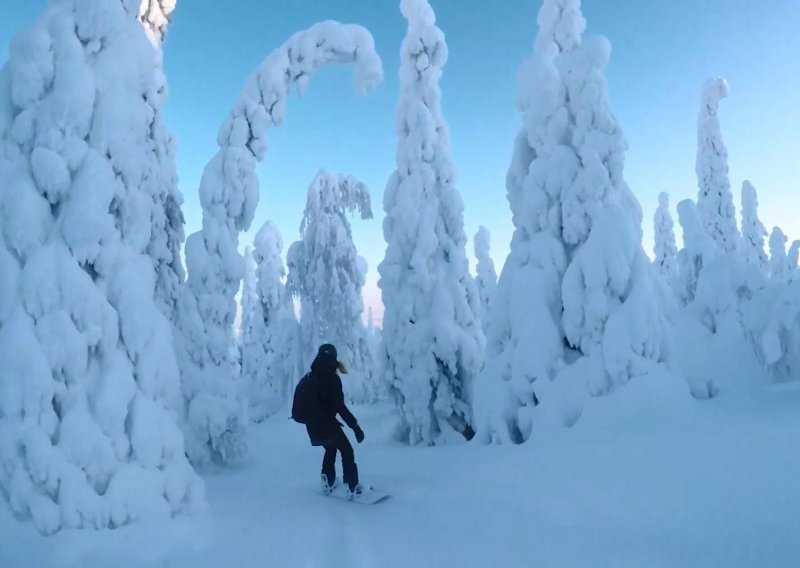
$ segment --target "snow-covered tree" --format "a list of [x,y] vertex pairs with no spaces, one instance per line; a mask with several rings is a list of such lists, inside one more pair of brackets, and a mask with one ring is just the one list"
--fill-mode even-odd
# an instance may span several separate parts
[[241,320],[239,333],[240,345],[243,346],[253,341],[253,335],[256,322],[258,315],[259,303],[257,277],[256,273],[257,268],[253,252],[253,247],[249,245],[245,247],[244,264],[244,274],[242,286],[241,303]]
[[789,265],[785,247],[788,239],[779,227],[774,227],[769,239],[769,248],[770,252],[769,267],[771,277],[780,281],[788,281],[789,277],[788,270]]
[[242,342],[242,355],[243,377],[248,395],[250,419],[259,422],[273,414],[287,401],[293,384],[299,373],[298,366],[299,348],[298,323],[294,314],[291,298],[282,281],[285,274],[282,257],[282,239],[277,227],[268,220],[259,230],[255,239],[255,277],[253,294],[252,331]]
[[678,204],[679,221],[683,229],[684,248],[678,253],[679,273],[678,293],[682,302],[710,332],[716,333],[723,327],[740,330],[739,303],[740,287],[744,281],[739,270],[742,266],[735,257],[723,254],[703,227],[697,207],[692,200],[684,200]]
[[210,461],[228,462],[238,460],[245,450],[240,402],[234,394],[227,360],[236,308],[235,298],[243,273],[243,262],[238,250],[239,233],[250,227],[259,196],[256,166],[265,155],[267,130],[282,123],[292,85],[302,96],[314,71],[333,65],[348,64],[354,65],[356,87],[363,93],[373,88],[382,78],[381,62],[375,50],[372,36],[362,27],[329,21],[320,23],[294,35],[265,59],[248,79],[234,107],[221,127],[217,139],[219,150],[205,168],[200,186],[200,199],[203,212],[203,229],[189,237],[186,243],[188,286],[180,301],[180,349],[183,391],[188,407],[186,435],[190,458],[198,464]]
[[140,3],[139,14],[139,18],[148,34],[148,37],[155,43],[159,43],[162,41],[172,13],[176,6],[176,0],[138,0]]
[[63,0],[52,4],[31,28],[19,34],[12,43],[9,59],[0,74],[0,301],[0,490],[17,514],[31,518],[40,531],[50,533],[65,528],[111,528],[151,515],[169,516],[202,503],[203,486],[186,459],[178,418],[181,400],[178,370],[169,323],[154,301],[157,279],[150,251],[154,218],[158,216],[160,172],[174,168],[163,151],[166,138],[158,109],[161,99],[160,58],[138,20],[137,2]]
[[764,242],[767,232],[763,224],[759,219],[757,210],[758,204],[756,189],[749,181],[745,180],[742,185],[741,196],[741,204],[743,253],[745,262],[754,266],[765,272],[767,268],[767,258],[764,248]]
[[691,303],[695,298],[699,277],[704,266],[710,264],[717,254],[717,249],[708,233],[704,230],[696,204],[691,200],[687,199],[680,202],[677,208],[679,220],[683,233],[683,247],[678,254],[679,281],[678,290],[679,297],[684,305]]
[[471,401],[472,384],[481,367],[484,339],[479,318],[480,306],[477,290],[469,271],[466,255],[466,237],[463,227],[463,204],[456,188],[448,129],[441,111],[439,80],[448,55],[444,34],[435,24],[435,15],[427,0],[401,0],[401,10],[409,25],[401,47],[400,99],[395,122],[398,139],[397,168],[387,183],[384,199],[385,216],[383,227],[387,248],[385,257],[378,270],[384,306],[383,335],[387,356],[386,371],[401,413],[401,436],[411,443],[430,444],[447,439],[453,430],[469,438],[473,435]]
[[659,203],[654,216],[654,229],[655,233],[654,244],[654,264],[658,272],[669,284],[677,278],[677,251],[673,220],[669,208],[669,195],[665,192],[661,192],[658,199]]
[[697,204],[705,229],[719,247],[727,253],[734,251],[737,247],[739,236],[736,224],[735,213],[728,174],[728,157],[726,148],[722,139],[718,115],[719,102],[728,95],[728,83],[723,79],[718,77],[705,82],[701,95],[701,104],[698,119],[698,144],[696,162],[696,172],[699,190]]
[[491,301],[497,286],[497,275],[495,269],[494,263],[490,255],[490,234],[487,228],[480,226],[474,238],[474,251],[477,263],[476,268],[476,283],[479,296],[481,309],[480,316],[484,333],[488,333],[488,327]]
[[366,186],[354,177],[330,173],[322,169],[316,176],[308,189],[306,205],[300,229],[301,239],[291,246],[289,255],[291,259],[287,283],[289,290],[300,299],[301,313],[302,360],[308,362],[312,360],[320,343],[333,343],[337,348],[340,358],[348,365],[351,375],[345,383],[351,397],[359,401],[371,399],[372,359],[365,327],[362,321],[363,311],[362,291],[366,272],[365,262],[358,254],[352,238],[352,230],[347,214],[358,213],[362,219],[372,219],[372,213],[369,194]]
[[140,0],[138,16],[155,50],[154,69],[155,82],[152,91],[148,96],[148,101],[152,110],[151,115],[147,117],[151,131],[149,150],[151,154],[150,167],[139,186],[147,191],[154,203],[147,207],[150,211],[150,242],[146,250],[152,260],[156,275],[156,302],[169,321],[175,322],[178,300],[185,277],[181,259],[181,250],[184,240],[184,219],[181,207],[183,198],[178,188],[175,161],[175,141],[164,125],[163,113],[160,108],[167,96],[167,84],[163,69],[162,43],[169,20],[176,4],[176,0]]
[[476,394],[479,440],[522,442],[530,437],[535,424],[570,425],[580,417],[586,393],[603,394],[632,378],[649,373],[662,358],[663,325],[650,263],[641,247],[641,208],[623,179],[625,141],[608,104],[604,74],[611,48],[605,37],[582,38],[585,25],[578,0],[545,0],[538,14],[539,30],[531,59],[520,69],[519,109],[524,115],[506,182],[515,231],[493,303],[486,363]]
[[787,255],[787,266],[788,280],[791,281],[795,279],[798,266],[798,259],[800,256],[800,240],[793,240]]

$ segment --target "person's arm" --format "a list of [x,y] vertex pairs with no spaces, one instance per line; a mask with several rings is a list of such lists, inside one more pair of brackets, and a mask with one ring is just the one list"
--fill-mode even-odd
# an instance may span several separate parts
[[358,426],[357,420],[345,404],[343,390],[341,380],[337,374],[336,379],[336,384],[334,398],[336,409],[337,412],[351,429],[356,430]]

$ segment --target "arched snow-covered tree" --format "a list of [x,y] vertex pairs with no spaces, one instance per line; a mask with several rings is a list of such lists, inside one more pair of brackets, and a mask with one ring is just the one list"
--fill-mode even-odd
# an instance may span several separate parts
[[494,262],[490,255],[490,234],[487,228],[480,226],[474,238],[474,251],[477,263],[476,268],[476,283],[479,296],[481,309],[480,316],[484,333],[488,333],[488,326],[490,315],[490,310],[491,302],[497,286],[497,275],[495,269]]
[[665,192],[661,192],[658,197],[659,203],[654,216],[654,229],[655,233],[654,244],[654,258],[653,263],[659,273],[668,283],[672,283],[677,277],[677,249],[675,237],[673,220],[669,208],[669,195]]
[[699,188],[697,205],[705,229],[720,249],[727,253],[736,250],[739,238],[736,222],[733,201],[728,174],[728,154],[721,135],[718,113],[719,102],[728,95],[728,83],[723,79],[718,77],[705,82],[701,95],[701,104],[698,119],[696,170]]
[[387,248],[385,257],[378,270],[384,306],[383,335],[387,355],[386,368],[401,414],[401,437],[412,443],[430,444],[446,440],[454,431],[470,439],[473,435],[471,401],[472,384],[481,367],[484,339],[478,315],[480,311],[478,293],[468,268],[463,220],[463,204],[456,188],[448,128],[441,113],[439,80],[448,55],[444,35],[435,24],[435,16],[427,0],[401,0],[401,10],[409,25],[401,48],[400,99],[396,117],[396,129],[398,137],[397,168],[387,183],[384,199],[385,218],[383,227]]
[[205,168],[200,187],[200,199],[203,210],[203,229],[187,238],[186,252],[188,287],[181,300],[179,355],[181,359],[183,392],[188,405],[186,435],[190,458],[196,463],[237,461],[245,452],[240,401],[236,399],[227,361],[235,312],[235,297],[242,278],[243,264],[238,249],[239,232],[249,229],[258,200],[257,164],[265,155],[267,130],[282,123],[292,85],[302,96],[313,73],[322,68],[339,64],[354,65],[356,86],[361,93],[372,89],[382,78],[381,61],[375,50],[372,36],[362,27],[329,21],[320,23],[294,35],[265,59],[248,79],[234,107],[218,132],[219,150]]
[[268,220],[259,230],[255,239],[255,288],[253,292],[252,331],[242,342],[242,354],[243,376],[248,395],[250,419],[259,422],[275,413],[288,399],[291,388],[298,374],[298,355],[299,347],[298,324],[294,314],[291,298],[282,281],[285,274],[282,257],[282,239],[276,226]]
[[519,109],[524,115],[506,182],[515,230],[493,304],[486,363],[475,397],[479,440],[525,442],[536,424],[572,425],[580,416],[586,394],[604,394],[634,377],[649,373],[662,358],[663,323],[650,264],[641,247],[641,208],[623,179],[625,141],[608,104],[603,72],[609,58],[610,44],[603,37],[582,38],[585,25],[578,0],[545,0],[538,14],[539,29],[532,56],[519,72]]
[[300,229],[301,240],[291,245],[291,260],[287,286],[292,293],[300,299],[301,313],[302,360],[308,364],[313,358],[319,345],[332,342],[337,348],[340,359],[346,363],[352,376],[348,377],[345,386],[352,399],[364,402],[371,398],[373,378],[372,359],[365,327],[362,321],[363,309],[362,291],[365,280],[366,268],[363,259],[358,256],[347,215],[358,212],[362,219],[372,219],[372,213],[369,194],[365,185],[353,177],[320,170],[308,189],[306,205]]
[[161,58],[140,26],[136,2],[65,0],[53,3],[33,25],[15,38],[0,78],[0,327],[0,490],[17,514],[31,518],[39,530],[48,534],[63,528],[113,528],[153,514],[166,517],[202,504],[203,485],[187,461],[178,420],[180,409],[180,385],[170,326],[154,300],[157,278],[149,252],[153,219],[157,216],[159,172],[173,167],[162,153],[165,139],[158,108],[163,92],[157,74]]
[[745,262],[754,266],[764,273],[767,268],[767,258],[764,248],[764,242],[767,232],[763,224],[758,218],[758,202],[756,190],[750,182],[746,180],[742,184],[741,197],[741,203],[743,254]]

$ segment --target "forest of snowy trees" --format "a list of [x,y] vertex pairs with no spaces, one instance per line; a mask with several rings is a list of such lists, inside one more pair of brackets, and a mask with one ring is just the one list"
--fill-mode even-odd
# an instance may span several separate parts
[[[14,39],[0,75],[0,493],[17,515],[48,535],[66,528],[115,528],[152,514],[182,515],[204,505],[203,469],[231,467],[247,458],[247,430],[282,411],[321,343],[334,343],[351,373],[344,387],[350,402],[396,406],[396,439],[411,445],[524,443],[537,432],[572,427],[596,397],[613,397],[630,382],[673,381],[698,400],[800,378],[800,244],[758,218],[757,180],[743,182],[738,221],[719,109],[730,90],[724,78],[712,78],[699,90],[696,158],[697,198],[672,204],[663,192],[654,213],[654,251],[643,250],[642,207],[625,180],[626,140],[612,110],[604,74],[611,52],[607,38],[587,35],[580,0],[542,0],[530,58],[521,63],[516,101],[520,120],[505,182],[513,238],[498,277],[490,252],[490,232],[482,225],[471,243],[478,264],[470,268],[464,214],[440,86],[449,51],[429,0],[400,0],[407,28],[400,50],[395,164],[381,193],[352,176],[320,169],[310,183],[295,243],[264,218],[253,242],[240,238],[252,226],[260,196],[257,167],[266,154],[268,129],[281,126],[294,87],[301,97],[315,72],[335,64],[353,67],[355,89],[365,95],[382,80],[383,68],[371,34],[361,26],[325,21],[297,33],[269,54],[248,78],[217,134],[217,152],[207,161],[198,190],[203,215],[201,229],[185,238],[174,143],[162,110],[167,91],[161,51],[169,48],[169,23],[175,0],[60,0]],[[351,223],[370,223],[374,215],[382,224],[386,255],[377,267],[368,267],[354,243]],[[379,330],[365,311],[362,293],[368,269],[377,270],[385,313]]]

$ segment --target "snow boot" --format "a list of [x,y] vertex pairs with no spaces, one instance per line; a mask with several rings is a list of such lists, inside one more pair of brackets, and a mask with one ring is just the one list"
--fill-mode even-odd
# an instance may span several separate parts
[[335,478],[332,483],[329,483],[328,476],[324,472],[321,476],[321,489],[324,494],[328,495],[336,488],[337,483]]
[[349,485],[347,487],[347,495],[350,500],[362,494],[364,490],[363,486],[360,483],[353,486]]

